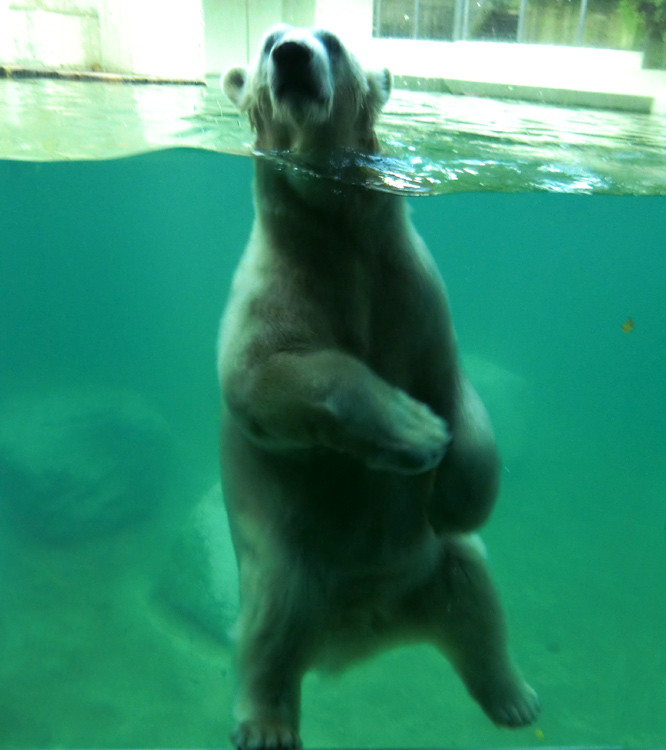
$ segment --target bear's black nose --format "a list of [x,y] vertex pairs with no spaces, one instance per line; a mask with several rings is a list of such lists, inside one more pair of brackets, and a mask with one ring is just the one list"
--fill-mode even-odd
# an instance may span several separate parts
[[292,69],[296,69],[307,66],[313,57],[313,52],[309,45],[300,42],[292,41],[285,41],[274,47],[272,53],[273,59],[275,64],[281,67],[285,66]]

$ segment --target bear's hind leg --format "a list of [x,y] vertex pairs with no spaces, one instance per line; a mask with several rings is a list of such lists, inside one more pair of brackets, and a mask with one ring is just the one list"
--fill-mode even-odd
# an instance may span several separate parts
[[232,741],[238,750],[294,750],[301,747],[299,732],[301,681],[308,666],[313,638],[311,623],[299,605],[297,573],[293,572],[263,580],[261,586],[242,584],[242,603],[237,650],[238,692],[235,710],[236,725],[232,735]]
[[428,519],[437,533],[467,533],[477,530],[487,519],[494,505],[498,493],[500,462],[490,419],[480,398],[467,378],[461,373],[460,391],[456,413],[451,420],[452,440],[437,470],[433,494],[428,511]]
[[507,727],[521,727],[532,723],[537,718],[540,708],[537,694],[523,679],[508,652],[505,617],[497,592],[489,574],[481,541],[475,536],[446,538],[440,567],[433,584],[434,590],[427,591],[427,598],[433,597],[428,606],[435,644],[451,662],[472,696],[495,724]]

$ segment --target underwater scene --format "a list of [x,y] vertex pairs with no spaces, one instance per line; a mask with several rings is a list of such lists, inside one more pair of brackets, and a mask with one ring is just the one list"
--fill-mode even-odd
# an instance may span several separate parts
[[[236,568],[219,483],[218,452],[219,394],[214,357],[219,318],[252,223],[252,160],[245,155],[158,146],[154,151],[121,158],[53,161],[44,153],[0,162],[0,748],[227,747],[235,682],[232,649],[238,601]],[[502,456],[502,487],[497,506],[482,534],[509,619],[512,652],[541,698],[542,712],[535,726],[515,731],[495,728],[470,698],[449,664],[428,646],[408,646],[389,651],[338,675],[311,673],[304,682],[302,732],[305,747],[515,747],[606,745],[650,749],[666,743],[666,423],[666,265],[663,131],[635,117],[626,151],[631,183],[620,182],[622,159],[596,149],[584,170],[546,152],[538,161],[524,151],[547,139],[542,128],[529,145],[508,137],[517,151],[473,184],[448,190],[446,169],[438,171],[434,189],[419,189],[433,169],[418,174],[410,187],[382,168],[383,188],[406,191],[414,220],[446,282],[463,364],[490,412]],[[451,146],[461,178],[473,172],[471,135]],[[521,157],[528,178],[502,186],[502,175],[519,174]],[[391,117],[382,138],[391,151]]]

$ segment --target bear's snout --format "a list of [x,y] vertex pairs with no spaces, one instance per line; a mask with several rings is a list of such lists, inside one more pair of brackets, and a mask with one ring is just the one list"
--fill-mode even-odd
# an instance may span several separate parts
[[269,55],[268,62],[269,84],[277,118],[282,120],[301,121],[307,120],[317,121],[327,118],[333,94],[330,65],[326,48],[314,35],[307,36],[301,35],[296,38],[291,35],[284,38],[274,45]]
[[272,49],[271,58],[273,69],[273,80],[274,92],[278,99],[286,95],[294,94],[309,98],[317,99],[321,97],[321,85],[316,76],[313,64],[314,58],[314,50],[304,42],[294,41],[284,41]]
[[285,72],[295,72],[307,66],[313,58],[313,50],[306,44],[302,42],[292,41],[284,41],[275,47],[272,52],[274,63]]

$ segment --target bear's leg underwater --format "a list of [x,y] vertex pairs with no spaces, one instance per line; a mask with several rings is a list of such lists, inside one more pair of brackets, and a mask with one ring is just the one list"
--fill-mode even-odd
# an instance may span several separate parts
[[[509,655],[504,612],[487,568],[483,543],[476,535],[453,535],[440,539],[438,557],[429,575],[406,591],[393,607],[382,607],[382,628],[376,633],[377,643],[368,643],[368,652],[373,651],[385,644],[416,641],[430,642],[450,661],[472,696],[492,721],[499,726],[516,728],[533,723],[539,712],[539,701],[536,693],[523,679]],[[238,658],[241,681],[236,711],[237,726],[232,739],[238,748],[300,748],[299,726],[301,681],[307,670],[317,662],[321,643],[318,635],[327,628],[317,615],[299,606],[308,576],[293,559],[283,571],[279,563],[269,574],[265,568],[256,572],[263,580],[259,589],[251,579],[255,572],[251,561],[244,568],[244,591],[262,594],[245,598]]]
[[299,725],[300,715],[301,681],[311,659],[311,640],[312,626],[307,616],[299,607],[295,590],[300,587],[297,565],[283,571],[279,565],[270,572],[248,561],[243,567],[241,588],[245,595],[242,607],[237,648],[237,662],[239,682],[235,707],[235,727],[231,738],[235,747],[250,750],[269,748],[300,748]]
[[540,706],[537,694],[524,680],[509,655],[505,617],[499,597],[487,567],[485,548],[477,535],[456,535],[444,539],[440,561],[429,581],[411,598],[406,601],[406,608],[416,627],[424,628],[423,639],[431,641],[452,664],[472,696],[491,720],[499,726],[518,728],[532,723],[539,714]]

